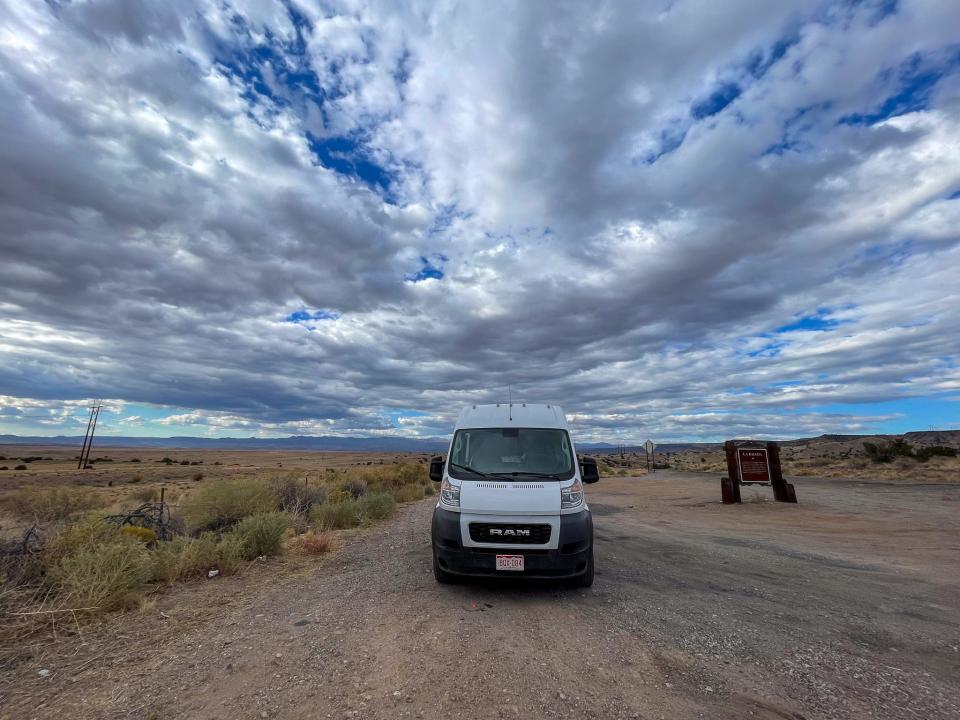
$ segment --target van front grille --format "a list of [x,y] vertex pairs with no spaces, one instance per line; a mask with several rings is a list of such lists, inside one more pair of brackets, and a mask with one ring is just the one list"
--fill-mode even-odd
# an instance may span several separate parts
[[481,543],[514,544],[529,544],[534,545],[549,543],[551,535],[551,526],[547,524],[517,524],[495,523],[483,523],[471,522],[469,526],[471,541]]

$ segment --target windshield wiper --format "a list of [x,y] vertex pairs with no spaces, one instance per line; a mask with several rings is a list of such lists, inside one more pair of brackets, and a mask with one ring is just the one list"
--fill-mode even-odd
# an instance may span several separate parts
[[499,472],[489,473],[490,475],[497,476],[509,476],[513,477],[520,476],[529,476],[541,478],[558,480],[563,479],[557,474],[545,473],[530,471],[513,471],[511,472]]
[[465,465],[457,464],[459,463],[450,462],[449,465],[453,467],[467,471],[481,477],[487,477],[489,474],[480,471]]

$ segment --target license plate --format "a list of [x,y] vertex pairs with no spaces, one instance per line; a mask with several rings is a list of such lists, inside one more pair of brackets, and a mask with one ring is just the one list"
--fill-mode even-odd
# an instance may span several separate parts
[[522,572],[524,569],[524,556],[520,555],[496,555],[496,570],[501,571],[518,571]]

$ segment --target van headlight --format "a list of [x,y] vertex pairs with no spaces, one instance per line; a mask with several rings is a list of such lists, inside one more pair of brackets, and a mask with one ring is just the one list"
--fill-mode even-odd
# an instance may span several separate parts
[[444,478],[441,484],[440,492],[441,502],[446,505],[456,507],[460,507],[460,487],[451,483],[447,477]]
[[584,493],[582,484],[578,477],[572,485],[566,488],[561,488],[561,509],[571,509],[580,506],[583,502]]

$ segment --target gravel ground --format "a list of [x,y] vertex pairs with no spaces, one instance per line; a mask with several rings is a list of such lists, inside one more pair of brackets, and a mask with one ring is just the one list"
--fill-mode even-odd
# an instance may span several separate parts
[[514,718],[960,718],[960,485],[883,484],[799,478],[797,507],[756,500],[733,508],[720,505],[717,477],[661,472],[644,479],[605,479],[588,490],[597,534],[597,577],[593,589],[513,582],[436,586],[431,573],[429,539],[430,502],[414,503],[380,527],[349,534],[338,551],[318,562],[293,559],[252,569],[243,575],[171,590],[143,615],[129,615],[60,642],[0,677],[0,718]]

